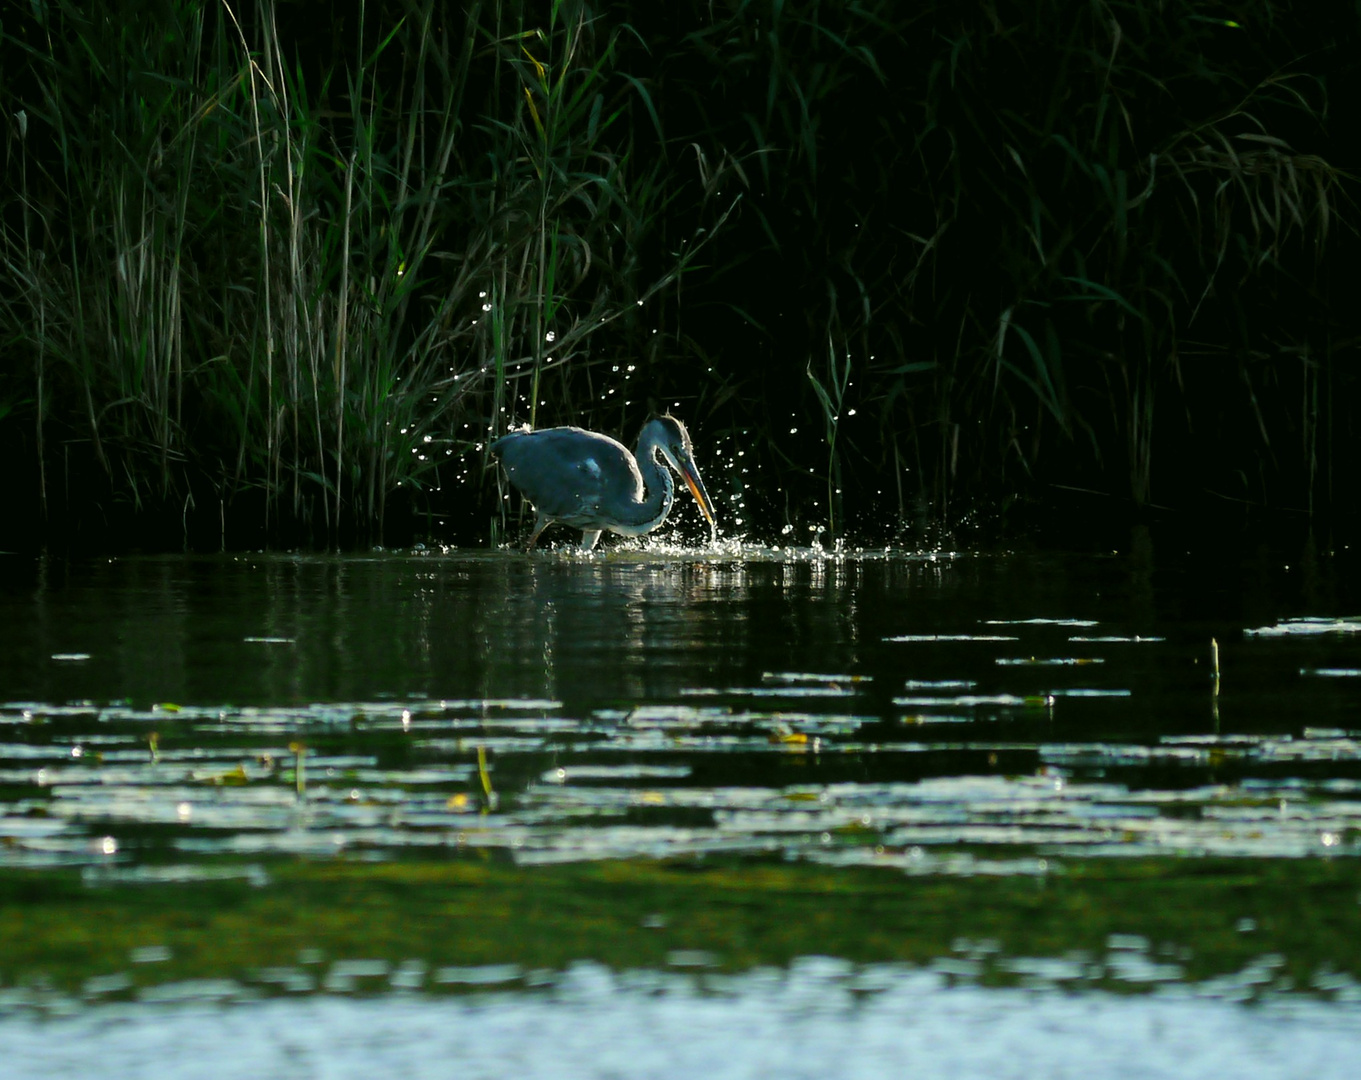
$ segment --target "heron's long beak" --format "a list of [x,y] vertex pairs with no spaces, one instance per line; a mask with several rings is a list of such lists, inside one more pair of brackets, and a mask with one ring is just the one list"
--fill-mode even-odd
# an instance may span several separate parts
[[685,457],[678,463],[680,473],[706,519],[712,528],[716,526],[712,505],[699,473],[693,462]]

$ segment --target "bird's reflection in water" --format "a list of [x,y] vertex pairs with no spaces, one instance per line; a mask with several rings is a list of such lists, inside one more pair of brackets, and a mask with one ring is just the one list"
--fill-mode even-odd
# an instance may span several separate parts
[[704,564],[671,559],[658,561],[574,560],[533,561],[520,585],[520,594],[497,636],[488,641],[488,663],[508,662],[521,668],[518,682],[531,682],[532,674],[523,667],[530,658],[542,665],[540,686],[534,693],[558,699],[641,698],[677,692],[700,656],[712,659],[717,647],[740,651],[747,631],[746,571],[715,569]]

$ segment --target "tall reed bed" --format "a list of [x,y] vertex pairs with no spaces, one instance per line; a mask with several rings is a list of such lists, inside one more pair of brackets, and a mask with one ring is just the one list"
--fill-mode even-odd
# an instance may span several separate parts
[[247,537],[320,542],[382,536],[389,498],[466,481],[487,436],[514,420],[570,419],[601,387],[594,335],[636,311],[677,276],[703,245],[704,233],[660,259],[639,255],[668,199],[665,156],[637,152],[637,141],[656,143],[647,86],[615,72],[615,44],[629,27],[605,25],[582,2],[340,5],[331,33],[307,21],[318,9],[269,1],[162,0],[135,8],[111,3],[37,5],[4,23],[7,192],[0,196],[0,336],[13,367],[5,386],[8,425],[21,425],[42,516],[87,523],[89,505],[209,518],[226,533],[230,518],[244,519]]
[[6,9],[0,32],[3,185],[0,200],[0,444],[16,463],[5,496],[57,532],[133,517],[237,542],[353,542],[409,531],[413,511],[465,515],[483,537],[499,499],[484,445],[509,424],[575,422],[628,436],[651,410],[681,403],[719,496],[768,536],[791,524],[830,536],[958,520],[974,504],[1075,486],[1143,505],[1217,498],[1317,512],[1341,508],[1361,476],[1357,314],[1351,302],[1351,178],[1335,164],[1354,159],[1361,27],[1281,0],[1247,0],[1231,10],[1188,0],[903,5],[887,0],[687,0],[667,5],[624,0],[359,0],[334,6],[277,0],[47,0]]
[[1226,7],[1131,0],[977,5],[807,2],[733,5],[696,35],[711,49],[713,90],[698,98],[691,121],[747,164],[754,188],[736,245],[747,255],[720,268],[732,296],[736,276],[767,278],[767,291],[740,290],[743,313],[765,333],[750,351],[770,358],[746,383],[763,389],[744,420],[783,486],[800,488],[808,517],[911,522],[915,504],[933,519],[956,519],[983,494],[996,502],[1061,485],[1112,494],[1135,506],[1220,499],[1316,510],[1361,474],[1345,446],[1357,436],[1356,315],[1331,280],[1356,254],[1349,177],[1332,162],[1355,160],[1358,25],[1266,0]]

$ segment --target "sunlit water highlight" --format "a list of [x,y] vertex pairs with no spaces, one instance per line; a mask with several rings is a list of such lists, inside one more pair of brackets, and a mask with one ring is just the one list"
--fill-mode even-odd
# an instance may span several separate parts
[[837,961],[811,958],[787,972],[767,971],[704,981],[647,971],[620,975],[581,964],[543,992],[431,1000],[402,996],[360,1001],[331,996],[220,1006],[213,987],[185,988],[183,1003],[86,1011],[36,1024],[0,1018],[0,1037],[14,1080],[87,1078],[94,1061],[100,1077],[214,1078],[252,1080],[267,1076],[373,1077],[592,1078],[872,1078],[909,1074],[921,1080],[986,1077],[990,1080],[1231,1077],[1351,1080],[1361,1048],[1361,1014],[1306,1000],[1281,1000],[1252,1010],[1179,990],[1142,998],[954,986],[939,974],[873,968],[854,970]]

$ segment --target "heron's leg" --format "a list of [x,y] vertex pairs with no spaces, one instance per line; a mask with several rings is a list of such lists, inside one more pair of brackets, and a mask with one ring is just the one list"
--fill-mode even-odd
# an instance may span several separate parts
[[548,518],[541,513],[536,516],[535,526],[525,546],[527,552],[533,550],[541,533],[550,522]]
[[602,530],[584,530],[582,535],[581,546],[582,550],[593,550],[601,534]]

